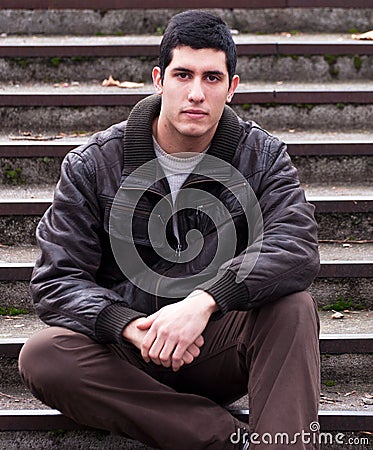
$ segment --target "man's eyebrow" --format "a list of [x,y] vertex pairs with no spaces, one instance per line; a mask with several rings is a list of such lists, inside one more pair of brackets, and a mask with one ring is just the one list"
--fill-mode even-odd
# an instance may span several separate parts
[[[209,75],[224,76],[224,73],[218,70],[210,70],[204,72],[204,75]],[[176,67],[171,70],[174,72],[182,72],[193,73],[194,71],[190,69],[182,67]]]
[[189,69],[182,67],[176,67],[172,69],[172,71],[177,72],[187,72],[192,73],[194,72],[190,69]]

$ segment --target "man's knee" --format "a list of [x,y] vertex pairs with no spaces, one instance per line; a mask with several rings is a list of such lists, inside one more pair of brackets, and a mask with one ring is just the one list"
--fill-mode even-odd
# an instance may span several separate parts
[[319,330],[319,322],[316,304],[314,300],[308,292],[304,291],[291,294],[269,303],[260,309],[257,320],[264,333],[268,333],[271,329],[277,336],[283,335],[292,336],[304,336],[305,339],[317,339]]
[[272,304],[273,309],[273,313],[278,319],[283,321],[288,326],[296,326],[300,324],[313,324],[318,326],[318,319],[317,308],[314,300],[308,292],[304,291],[302,292],[297,292],[281,298]]
[[39,391],[46,391],[49,387],[55,388],[68,380],[72,374],[71,369],[66,362],[66,360],[62,360],[59,345],[59,339],[63,339],[68,332],[70,331],[55,327],[49,327],[37,333],[27,340],[20,353],[18,362],[20,374],[25,384],[36,396],[40,397]]

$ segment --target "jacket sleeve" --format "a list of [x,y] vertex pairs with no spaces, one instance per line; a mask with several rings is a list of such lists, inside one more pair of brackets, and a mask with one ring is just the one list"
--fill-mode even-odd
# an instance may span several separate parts
[[32,297],[38,314],[43,321],[49,325],[64,327],[87,335],[98,342],[106,343],[122,341],[122,329],[132,319],[144,315],[128,308],[122,297],[115,292],[99,285],[96,281],[96,275],[100,265],[102,255],[100,237],[101,222],[98,200],[95,194],[95,179],[94,166],[87,158],[83,160],[80,154],[72,152],[65,159],[61,168],[61,176],[56,188],[52,205],[47,211],[38,225],[36,234],[41,253],[36,263],[32,276],[30,285]]
[[[264,143],[262,150],[266,155],[262,169],[255,176],[255,185],[260,187],[256,192],[262,215],[263,223],[262,241],[253,243],[247,250],[221,267],[221,275],[213,285],[206,290],[213,296],[220,307],[221,313],[225,313],[231,310],[245,310],[259,306],[295,292],[307,289],[319,271],[319,257],[317,237],[317,227],[314,217],[314,207],[306,201],[304,191],[300,187],[297,173],[287,153],[285,144],[272,136],[268,136]],[[243,270],[244,272],[247,264],[247,275],[243,280],[236,276]],[[261,243],[259,255],[257,250]]]

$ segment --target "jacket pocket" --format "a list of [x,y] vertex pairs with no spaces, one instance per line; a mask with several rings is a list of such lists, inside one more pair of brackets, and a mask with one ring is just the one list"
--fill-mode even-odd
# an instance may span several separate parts
[[247,190],[247,186],[242,183],[239,185],[228,188],[225,188],[215,199],[204,202],[202,200],[196,207],[197,227],[204,236],[218,230],[229,222],[240,216],[244,216],[249,203],[249,198]]
[[118,240],[139,245],[143,245],[155,248],[161,248],[165,246],[165,230],[166,226],[160,214],[154,213],[151,209],[136,207],[134,208],[132,205],[112,200],[107,203],[105,209],[104,225],[105,231]]

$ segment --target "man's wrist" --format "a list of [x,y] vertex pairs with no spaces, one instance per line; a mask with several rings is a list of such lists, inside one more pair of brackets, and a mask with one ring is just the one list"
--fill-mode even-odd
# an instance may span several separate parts
[[125,340],[129,342],[134,344],[135,337],[137,336],[138,332],[137,326],[136,323],[138,319],[139,318],[137,318],[126,324],[122,331],[122,335]]
[[212,314],[220,309],[213,296],[207,292],[200,289],[196,289],[186,298],[191,297],[191,298],[198,295],[203,297],[204,304],[205,304],[209,313]]

